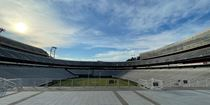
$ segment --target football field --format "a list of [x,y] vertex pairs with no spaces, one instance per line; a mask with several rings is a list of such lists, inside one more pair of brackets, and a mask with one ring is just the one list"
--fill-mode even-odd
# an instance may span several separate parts
[[71,79],[62,80],[58,80],[52,81],[50,84],[49,82],[49,86],[138,86],[138,84],[132,81],[128,80],[121,79],[115,78],[73,78]]

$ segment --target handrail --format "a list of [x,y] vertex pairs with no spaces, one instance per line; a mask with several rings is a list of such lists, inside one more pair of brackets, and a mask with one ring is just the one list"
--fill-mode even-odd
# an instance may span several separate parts
[[18,91],[19,90],[17,84],[13,82],[8,79],[2,78],[0,76],[0,97],[5,96],[7,91]]

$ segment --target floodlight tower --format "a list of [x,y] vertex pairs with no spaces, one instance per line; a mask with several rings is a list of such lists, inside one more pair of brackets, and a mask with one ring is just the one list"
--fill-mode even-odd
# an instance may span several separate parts
[[0,28],[0,33],[7,31],[4,29],[4,28]]
[[51,57],[55,58],[55,54],[57,49],[57,47],[53,46],[52,48],[51,46],[50,53],[50,57]]

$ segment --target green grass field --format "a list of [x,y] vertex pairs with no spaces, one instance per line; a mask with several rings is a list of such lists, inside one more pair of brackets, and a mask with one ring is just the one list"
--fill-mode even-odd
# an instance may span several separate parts
[[49,86],[138,86],[138,84],[134,82],[126,80],[114,78],[88,78],[90,79],[86,78],[71,78],[73,79],[60,80],[56,80],[50,83]]

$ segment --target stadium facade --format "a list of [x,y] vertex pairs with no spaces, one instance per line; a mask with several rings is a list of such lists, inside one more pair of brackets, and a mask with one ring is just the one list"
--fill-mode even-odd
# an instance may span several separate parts
[[17,41],[0,36],[0,78],[13,79],[17,78],[22,80],[22,85],[27,86],[35,85],[32,82],[37,80],[41,81],[37,84],[43,84],[42,78],[48,78],[49,81],[58,80],[77,77],[82,75],[99,76],[107,76],[121,78],[131,80],[143,85],[143,81],[149,81],[153,79],[164,81],[166,84],[168,79],[174,82],[185,80],[193,82],[191,84],[197,80],[204,80],[208,82],[210,72],[209,71],[209,65],[208,63],[210,55],[210,30],[209,30],[198,35],[192,37],[186,40],[177,42],[166,46],[159,49],[143,53],[139,55],[139,60],[130,61],[122,62],[113,62],[75,61],[55,59],[49,56],[47,52],[42,49],[18,42]]
[[[209,30],[186,40],[174,43],[158,49],[140,54],[137,58],[131,61],[119,62],[76,61],[56,59],[49,56],[47,52],[42,49],[18,42],[17,41],[0,36],[0,105],[60,105],[142,105],[195,105],[202,104],[209,105],[210,91],[209,92],[210,84],[210,30]],[[89,87],[83,80],[78,80],[83,84],[83,87],[74,87],[74,79],[80,77],[88,77],[88,85],[91,81],[89,77],[93,77],[93,82],[94,86]],[[96,81],[108,82],[100,79],[103,78],[112,77],[109,81],[111,88],[107,85],[97,87]],[[119,86],[120,81],[116,79],[121,79],[126,88],[123,88]],[[65,87],[64,84],[67,83],[69,87]],[[131,83],[134,83],[135,87],[132,87]]]

